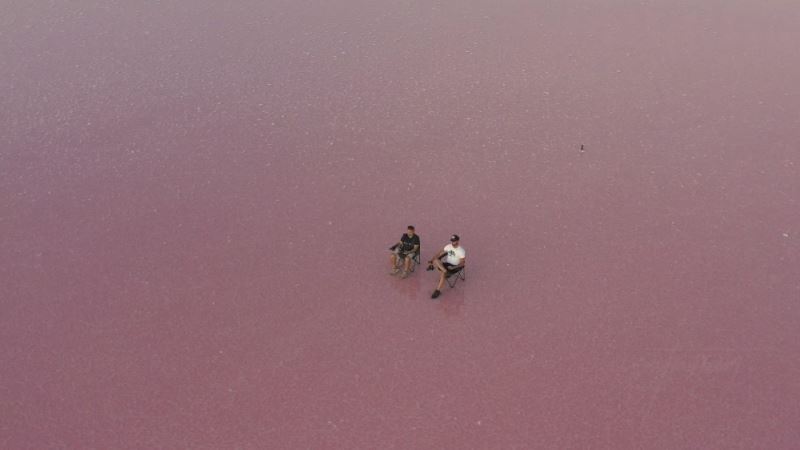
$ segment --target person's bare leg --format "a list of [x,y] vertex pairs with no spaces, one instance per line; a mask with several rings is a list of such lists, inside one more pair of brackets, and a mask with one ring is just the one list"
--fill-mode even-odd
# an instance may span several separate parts
[[446,279],[446,272],[441,272],[440,274],[440,278],[439,283],[437,287],[437,290],[441,291],[443,289]]
[[412,261],[412,257],[409,253],[404,260],[404,269],[407,274],[410,270],[411,265]]
[[437,287],[432,296],[432,298],[437,298],[440,292],[444,285],[446,277],[446,269],[440,259],[434,259],[433,262],[434,267],[440,272],[440,278]]
[[396,274],[398,270],[397,265],[397,255],[396,253],[392,253],[390,257],[391,267],[391,274]]
[[403,268],[400,272],[399,276],[403,279],[407,277],[408,276],[407,263],[407,255],[405,258],[399,257],[401,262],[400,264]]

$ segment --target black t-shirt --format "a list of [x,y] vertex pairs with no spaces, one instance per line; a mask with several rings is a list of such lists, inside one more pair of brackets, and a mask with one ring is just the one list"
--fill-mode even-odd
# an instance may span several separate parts
[[409,237],[408,234],[404,233],[401,238],[402,245],[400,249],[403,252],[408,253],[412,251],[415,245],[418,246],[420,245],[420,240],[419,236],[415,234],[413,237]]

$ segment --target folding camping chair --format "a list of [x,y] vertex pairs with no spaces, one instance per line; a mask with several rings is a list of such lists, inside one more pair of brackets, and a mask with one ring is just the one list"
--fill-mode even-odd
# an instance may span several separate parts
[[450,288],[454,288],[459,279],[465,282],[465,266],[461,266],[458,270],[454,271],[448,271],[446,275],[446,280]]
[[[450,288],[453,288],[459,280],[465,281],[465,265],[455,270],[448,270],[445,276],[445,279]],[[447,255],[440,255],[440,260]]]
[[416,266],[417,266],[421,264],[420,259],[421,250],[421,246],[419,247],[415,253],[412,254],[412,261],[410,267],[410,272],[414,273]]
[[[417,265],[421,264],[420,260],[421,248],[420,246],[415,253],[411,254],[412,257],[412,261],[410,267],[409,272],[414,272]],[[390,246],[390,250],[396,250],[396,249],[398,245],[396,244],[391,247]],[[402,259],[398,257],[398,261],[402,263],[403,259]]]

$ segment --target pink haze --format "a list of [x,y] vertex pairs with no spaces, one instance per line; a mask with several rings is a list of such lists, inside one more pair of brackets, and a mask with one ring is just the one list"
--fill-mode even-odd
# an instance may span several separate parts
[[[0,447],[11,449],[76,448],[410,448],[795,449],[800,447],[800,7],[797,1],[448,0],[436,1],[78,1],[69,2],[11,1],[0,9]],[[405,281],[388,275],[388,249],[410,224],[416,225],[426,259],[458,232],[467,253],[467,280],[432,300],[435,275],[420,269]]]

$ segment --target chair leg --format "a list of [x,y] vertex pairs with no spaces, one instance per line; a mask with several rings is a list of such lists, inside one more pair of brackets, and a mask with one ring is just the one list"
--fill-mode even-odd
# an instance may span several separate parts
[[416,267],[416,266],[420,264],[420,258],[419,253],[415,253],[412,258],[411,260],[410,267],[410,272],[414,272]]
[[451,288],[455,287],[459,279],[463,281],[465,281],[465,268],[463,268],[457,272],[451,274],[446,277],[446,280],[448,284]]

